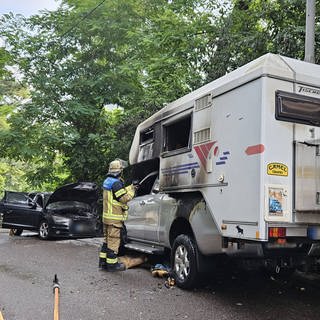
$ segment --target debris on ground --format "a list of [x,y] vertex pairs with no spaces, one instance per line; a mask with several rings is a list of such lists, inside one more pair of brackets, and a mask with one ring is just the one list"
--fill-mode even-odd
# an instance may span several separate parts
[[166,288],[173,288],[171,287],[175,286],[175,281],[173,277],[172,276],[170,267],[164,264],[156,264],[155,266],[151,268],[152,276],[155,277],[163,278],[167,278],[164,285],[165,285]]
[[173,277],[169,276],[165,283],[165,287],[167,288],[171,288],[175,286],[175,281]]
[[161,264],[156,264],[155,266],[151,268],[151,270],[152,276],[156,277],[160,277],[161,278],[169,276],[170,268],[168,266]]

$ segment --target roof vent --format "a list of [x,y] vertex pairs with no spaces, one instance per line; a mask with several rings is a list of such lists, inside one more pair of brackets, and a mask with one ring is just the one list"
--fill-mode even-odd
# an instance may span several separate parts
[[211,94],[208,94],[196,100],[195,101],[195,111],[199,111],[206,108],[211,106],[212,105]]
[[210,128],[207,128],[194,132],[194,144],[198,144],[203,143],[209,141],[210,141],[211,137],[211,130]]

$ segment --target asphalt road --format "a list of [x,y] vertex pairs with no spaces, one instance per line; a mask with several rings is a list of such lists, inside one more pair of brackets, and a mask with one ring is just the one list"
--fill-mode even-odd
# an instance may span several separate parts
[[121,273],[109,273],[98,270],[97,265],[99,246],[102,239],[90,239],[47,241],[41,241],[32,233],[18,237],[10,237],[7,231],[0,229],[0,309],[5,320],[28,320],[53,319],[53,307],[54,297],[52,287],[53,278],[56,273],[61,284],[60,305],[60,320],[89,320],[148,319],[152,320],[175,319],[209,319],[218,320],[229,319],[246,320],[259,319],[285,320],[287,319],[320,319],[320,281],[317,276],[305,278],[297,274],[288,281],[282,280],[275,280],[258,272],[239,270],[220,270],[219,275],[208,279],[203,287],[190,291],[184,291],[176,287],[166,288],[163,279],[153,277],[148,267],[133,268]]

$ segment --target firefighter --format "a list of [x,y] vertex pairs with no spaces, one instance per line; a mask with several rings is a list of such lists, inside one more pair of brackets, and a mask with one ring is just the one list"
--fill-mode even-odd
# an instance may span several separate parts
[[127,202],[131,200],[134,197],[135,189],[133,185],[125,186],[122,177],[122,173],[125,166],[125,161],[119,159],[110,162],[107,177],[103,184],[103,218],[105,242],[103,244],[99,256],[99,267],[108,271],[121,271],[125,270],[124,264],[118,261],[118,253],[121,241],[121,232],[124,227],[124,222],[127,218],[128,214],[128,209]]

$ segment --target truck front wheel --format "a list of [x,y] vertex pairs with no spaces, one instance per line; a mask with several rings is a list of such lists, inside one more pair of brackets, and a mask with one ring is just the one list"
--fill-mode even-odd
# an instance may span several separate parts
[[179,235],[175,240],[173,244],[171,255],[172,270],[177,286],[181,288],[188,289],[193,287],[197,284],[198,278],[197,255],[197,247],[194,241],[190,236],[186,235]]

